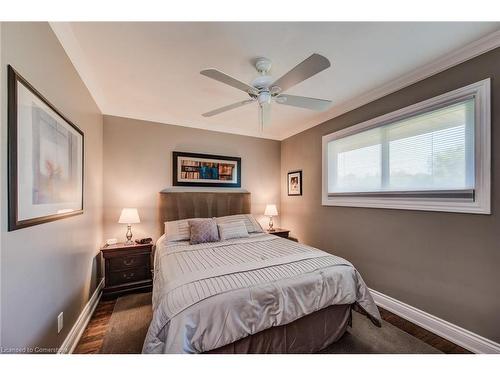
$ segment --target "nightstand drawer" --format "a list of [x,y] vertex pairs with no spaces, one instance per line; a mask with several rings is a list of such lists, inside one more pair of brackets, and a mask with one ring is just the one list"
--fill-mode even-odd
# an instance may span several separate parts
[[152,277],[149,275],[150,271],[147,268],[144,267],[140,268],[133,268],[121,271],[115,272],[110,272],[109,283],[106,284],[110,286],[127,283],[145,280],[145,279],[149,279]]
[[117,257],[110,258],[110,266],[112,271],[116,271],[123,270],[131,268],[136,268],[141,267],[145,268],[149,263],[149,259],[150,255],[148,254],[141,254],[139,255],[131,255],[127,256]]

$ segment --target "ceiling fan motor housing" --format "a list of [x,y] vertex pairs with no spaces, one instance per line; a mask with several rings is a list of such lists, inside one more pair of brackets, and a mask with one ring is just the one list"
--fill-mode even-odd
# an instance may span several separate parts
[[273,80],[271,76],[267,75],[261,75],[254,79],[251,84],[252,84],[252,86],[258,89],[262,89],[266,88],[266,89],[272,84]]

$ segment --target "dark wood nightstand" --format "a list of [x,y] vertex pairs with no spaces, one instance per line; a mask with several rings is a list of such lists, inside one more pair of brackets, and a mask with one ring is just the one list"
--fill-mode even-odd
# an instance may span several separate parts
[[151,258],[153,244],[139,244],[125,245],[124,243],[102,247],[101,250],[105,263],[105,286],[103,292],[104,297],[118,296],[130,292],[143,292],[152,290]]
[[289,234],[290,230],[285,229],[281,228],[275,228],[275,230],[273,231],[265,231],[270,234],[271,234],[284,238],[289,238]]

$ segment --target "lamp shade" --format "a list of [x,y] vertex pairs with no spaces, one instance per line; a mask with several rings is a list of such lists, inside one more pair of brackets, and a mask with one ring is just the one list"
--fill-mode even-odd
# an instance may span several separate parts
[[119,219],[119,223],[124,224],[131,224],[140,223],[140,219],[139,217],[138,210],[135,208],[123,208]]
[[278,215],[278,211],[276,205],[274,204],[267,204],[265,210],[264,215],[267,216],[276,216]]

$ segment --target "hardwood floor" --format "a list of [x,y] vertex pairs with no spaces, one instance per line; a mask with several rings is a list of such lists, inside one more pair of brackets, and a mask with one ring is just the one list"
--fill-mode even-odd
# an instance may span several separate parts
[[100,300],[96,309],[77,346],[75,349],[74,354],[98,354],[103,343],[104,336],[105,336],[112,313],[116,302],[116,297],[115,299],[105,300]]
[[[116,301],[116,299],[110,300],[101,300],[98,305],[74,352],[76,354],[98,354],[100,351]],[[447,354],[471,354],[471,352],[404,319],[380,307],[379,308],[383,320],[391,324],[433,347]]]
[[471,352],[441,337],[398,316],[380,307],[379,308],[380,313],[383,320],[391,324],[433,347],[441,351],[446,354],[472,354]]

